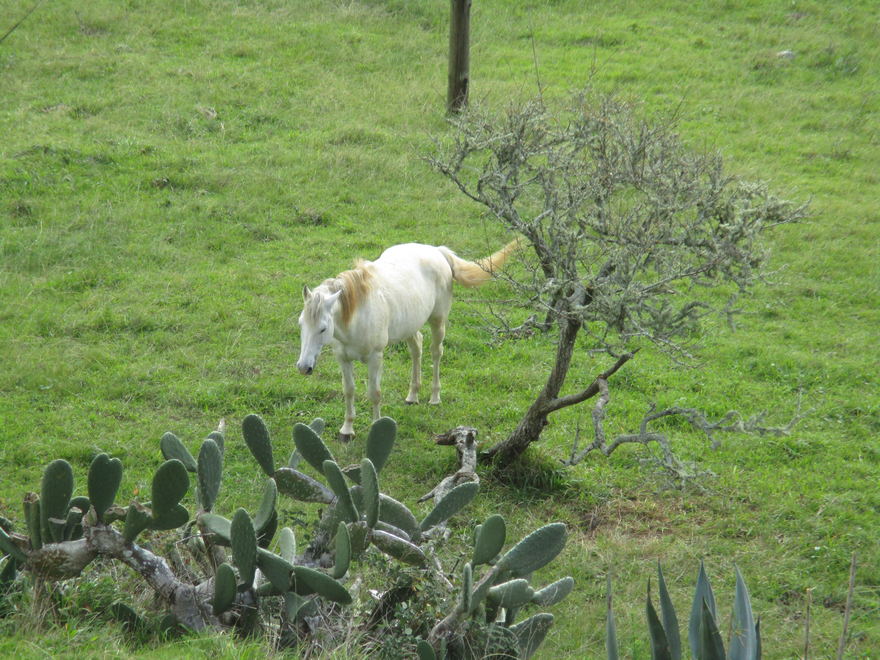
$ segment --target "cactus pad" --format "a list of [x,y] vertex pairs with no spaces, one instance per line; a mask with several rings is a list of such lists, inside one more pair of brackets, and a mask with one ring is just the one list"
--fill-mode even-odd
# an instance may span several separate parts
[[49,525],[50,519],[65,521],[74,485],[73,471],[70,465],[65,459],[57,459],[48,464],[43,473],[41,488],[41,523],[42,537],[44,542],[48,539],[58,542],[63,540],[63,522]]
[[313,467],[318,471],[323,473],[323,462],[327,460],[333,460],[332,454],[318,435],[311,427],[299,423],[294,426],[293,435],[294,443],[301,456]]
[[397,426],[395,422],[391,418],[383,417],[374,422],[370,429],[366,443],[365,453],[366,457],[371,461],[377,473],[381,472],[391,452],[396,438]]
[[223,459],[222,451],[215,441],[209,438],[203,442],[199,452],[197,471],[200,503],[203,510],[208,511],[212,510],[219,492],[222,479]]
[[243,420],[242,427],[245,442],[256,460],[265,473],[271,477],[275,471],[273,454],[271,442],[268,430],[263,421],[258,415],[250,414]]
[[166,432],[162,437],[160,441],[160,449],[163,456],[166,460],[177,459],[183,464],[187,471],[195,473],[197,470],[197,463],[193,456],[179,438],[170,432]]
[[239,508],[235,513],[231,522],[230,531],[230,539],[232,551],[233,561],[239,571],[241,582],[249,587],[253,585],[256,567],[257,547],[257,539],[251,518],[243,508]]
[[212,601],[212,607],[214,615],[218,615],[228,610],[232,605],[235,599],[236,591],[236,577],[232,566],[227,563],[222,563],[217,568],[214,583],[214,593]]
[[113,504],[121,482],[123,469],[121,461],[117,458],[112,459],[105,453],[101,453],[94,458],[90,466],[88,477],[88,487],[89,499],[95,510],[98,521],[103,522],[103,515]]

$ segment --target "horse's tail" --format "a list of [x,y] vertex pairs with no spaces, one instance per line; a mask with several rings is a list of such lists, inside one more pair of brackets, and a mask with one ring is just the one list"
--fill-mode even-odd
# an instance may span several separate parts
[[489,280],[495,271],[500,269],[508,259],[521,245],[521,237],[518,237],[490,256],[474,261],[469,261],[462,259],[446,247],[439,248],[451,267],[454,281],[468,287],[476,287]]

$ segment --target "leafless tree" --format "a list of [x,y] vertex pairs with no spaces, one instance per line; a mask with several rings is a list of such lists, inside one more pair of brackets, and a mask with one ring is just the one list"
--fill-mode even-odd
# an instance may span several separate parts
[[[803,218],[807,207],[774,197],[763,184],[744,181],[725,172],[720,155],[687,149],[677,133],[675,115],[652,122],[641,117],[633,105],[613,96],[585,92],[576,96],[563,111],[553,112],[541,101],[530,101],[494,116],[474,108],[450,119],[452,132],[439,140],[428,162],[507,229],[524,237],[523,268],[508,269],[504,274],[533,315],[515,331],[553,330],[558,334],[555,359],[547,380],[515,430],[481,457],[506,464],[539,438],[550,414],[600,395],[600,409],[608,402],[607,381],[642,347],[653,346],[680,363],[695,363],[694,350],[700,321],[713,313],[730,317],[736,310],[736,299],[761,279],[768,253],[761,236],[767,229]],[[578,338],[586,334],[589,350],[605,351],[614,360],[586,389],[562,394]],[[674,413],[651,409],[645,422]],[[646,442],[644,430],[627,441]]]

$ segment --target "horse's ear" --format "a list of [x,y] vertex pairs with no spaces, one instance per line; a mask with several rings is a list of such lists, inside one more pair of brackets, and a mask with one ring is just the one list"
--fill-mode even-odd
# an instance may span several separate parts
[[311,297],[312,293],[308,286],[304,284],[302,292],[304,301],[309,301],[307,300]]
[[333,304],[339,299],[342,293],[341,289],[326,297],[324,301],[325,306],[328,311],[332,308]]

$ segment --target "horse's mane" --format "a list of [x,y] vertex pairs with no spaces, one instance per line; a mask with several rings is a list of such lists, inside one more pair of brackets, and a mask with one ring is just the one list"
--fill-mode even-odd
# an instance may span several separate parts
[[331,294],[341,290],[340,302],[342,315],[341,320],[343,324],[347,326],[358,307],[372,288],[372,273],[369,267],[369,263],[358,258],[353,269],[341,272],[334,278],[329,278],[322,283]]

